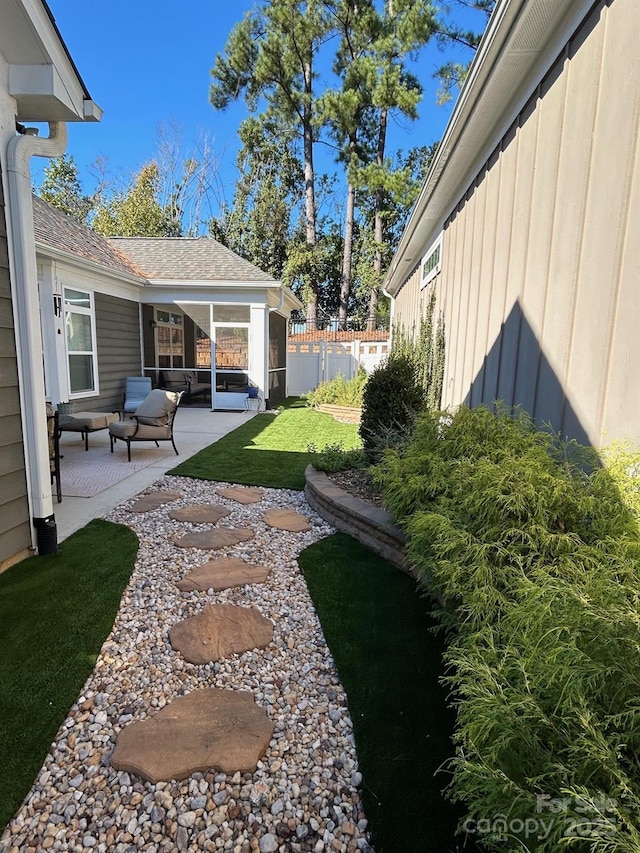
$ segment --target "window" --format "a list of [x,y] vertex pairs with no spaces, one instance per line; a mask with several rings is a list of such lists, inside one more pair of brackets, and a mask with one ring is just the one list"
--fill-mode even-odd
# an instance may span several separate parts
[[70,396],[92,393],[97,393],[97,357],[95,343],[95,321],[92,293],[64,287],[65,324]]
[[157,308],[156,313],[157,355],[159,368],[184,368],[184,344],[183,315],[163,310]]
[[422,277],[421,286],[424,287],[437,276],[441,269],[441,255],[442,239],[440,236],[437,241],[431,246],[424,259],[422,265]]

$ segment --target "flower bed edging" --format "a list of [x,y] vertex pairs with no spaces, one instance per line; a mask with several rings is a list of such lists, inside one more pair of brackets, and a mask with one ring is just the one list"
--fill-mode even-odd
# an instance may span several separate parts
[[414,576],[409,566],[406,554],[406,538],[402,531],[394,524],[391,516],[386,510],[374,506],[350,494],[332,483],[324,472],[318,471],[310,464],[305,471],[305,495],[309,504],[326,521],[339,530],[352,536],[379,555],[407,573]]

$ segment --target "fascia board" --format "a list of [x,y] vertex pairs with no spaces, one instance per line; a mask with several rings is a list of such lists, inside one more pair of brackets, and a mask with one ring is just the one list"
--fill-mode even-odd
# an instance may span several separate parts
[[52,248],[36,240],[36,254],[41,261],[47,259],[64,262],[78,271],[89,270],[111,280],[118,282],[125,282],[136,286],[141,290],[147,282],[143,279],[124,272],[120,273],[94,261],[83,258],[74,253]]

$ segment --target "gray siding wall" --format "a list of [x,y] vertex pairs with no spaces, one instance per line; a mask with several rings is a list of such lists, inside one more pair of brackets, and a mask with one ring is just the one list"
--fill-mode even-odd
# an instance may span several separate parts
[[10,282],[4,202],[0,180],[0,569],[18,555],[23,554],[31,545],[31,536],[19,398],[16,348]]
[[126,376],[142,376],[139,308],[139,304],[133,301],[95,292],[95,309],[97,348],[100,395],[73,401],[72,411],[90,410],[95,411],[114,411],[121,408]]
[[[568,44],[444,224],[442,270],[434,283],[446,323],[445,405],[491,403],[496,399],[521,406],[540,421],[549,421],[563,433],[599,446],[619,437],[640,441],[640,385],[638,381],[640,312],[640,174],[639,163],[640,59],[636,41],[640,30],[639,0],[611,0],[598,4]],[[395,319],[410,329],[427,300],[415,274],[400,290],[395,305]]]

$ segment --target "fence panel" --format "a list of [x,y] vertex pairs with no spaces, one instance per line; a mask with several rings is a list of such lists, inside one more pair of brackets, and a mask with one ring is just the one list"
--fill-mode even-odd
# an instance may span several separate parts
[[385,358],[389,350],[389,342],[327,342],[323,341],[309,342],[290,342],[288,346],[287,375],[287,391],[289,395],[298,396],[316,388],[321,382],[330,380],[340,372],[348,380],[355,375],[361,364],[369,374]]

